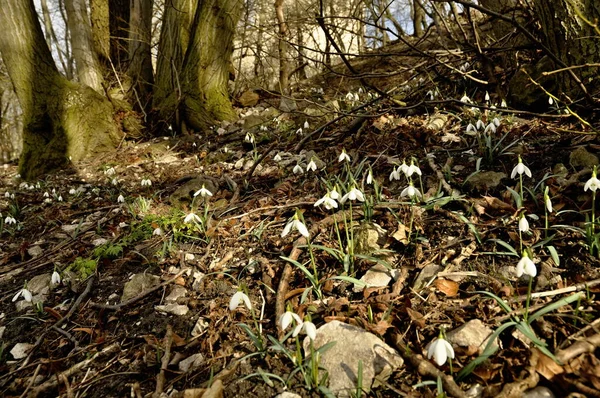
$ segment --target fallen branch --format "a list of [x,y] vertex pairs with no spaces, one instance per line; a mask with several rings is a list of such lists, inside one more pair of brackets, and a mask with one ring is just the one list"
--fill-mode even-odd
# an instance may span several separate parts
[[152,394],[153,398],[160,398],[163,394],[165,382],[166,381],[165,372],[167,370],[171,356],[170,353],[173,341],[173,331],[171,325],[167,325],[167,329],[166,334],[164,340],[165,340],[164,345],[165,343],[164,353],[162,358],[160,371],[157,377],[156,389],[153,395]]

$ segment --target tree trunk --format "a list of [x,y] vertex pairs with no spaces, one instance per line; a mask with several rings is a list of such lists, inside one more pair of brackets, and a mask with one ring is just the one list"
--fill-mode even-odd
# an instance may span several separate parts
[[110,39],[109,16],[110,13],[108,0],[90,0],[90,18],[92,29],[92,37],[94,49],[100,62],[101,62],[104,67],[110,68]]
[[130,26],[130,0],[109,0],[109,20],[110,42],[110,51],[111,61],[117,70],[125,70],[126,64],[129,60],[128,47],[129,49],[128,41]]
[[157,82],[154,104],[163,120],[171,122],[174,117],[176,127],[181,132],[185,132],[188,127],[200,131],[212,126],[218,121],[234,119],[235,114],[228,93],[228,84],[235,28],[242,11],[242,0],[172,0],[173,6],[166,9],[160,38],[157,73]]
[[424,31],[423,26],[425,19],[425,11],[422,4],[420,0],[413,0],[412,6],[413,12],[413,35],[416,37],[421,37]]
[[112,117],[112,108],[109,102],[89,87],[69,82],[59,74],[43,35],[34,7],[33,0],[4,0],[0,12],[0,24],[3,28],[3,33],[0,37],[0,51],[23,111],[23,151],[20,158],[19,171],[24,178],[31,179],[41,174],[65,165],[68,159],[75,161],[101,150],[114,148],[119,138]]
[[[596,0],[535,0],[535,7],[545,36],[544,43],[566,66],[575,66],[600,62],[600,27],[593,28],[592,24],[600,22],[600,3]],[[600,82],[598,78],[599,66],[578,68],[572,70],[586,88],[588,93],[593,93],[600,89]],[[568,72],[562,72],[556,77],[560,90],[573,99],[579,98],[583,93],[579,83],[574,80]]]
[[95,53],[93,46],[91,27],[87,13],[87,6],[85,0],[65,0],[65,4],[67,15],[73,54],[76,64],[78,78],[80,83],[90,87],[99,93],[103,93],[103,89],[102,85],[103,79],[101,68]]
[[289,86],[289,75],[290,71],[289,58],[289,46],[288,42],[289,38],[289,31],[287,23],[285,19],[284,10],[284,0],[275,0],[275,9],[278,26],[278,38],[279,72],[279,88],[282,93],[287,93]]
[[137,105],[137,109],[141,110],[146,113],[150,110],[152,92],[154,83],[154,78],[151,57],[151,32],[153,0],[131,0],[131,6],[130,23],[131,29],[129,39],[129,51],[130,61],[127,72],[131,93],[129,96],[132,103]]

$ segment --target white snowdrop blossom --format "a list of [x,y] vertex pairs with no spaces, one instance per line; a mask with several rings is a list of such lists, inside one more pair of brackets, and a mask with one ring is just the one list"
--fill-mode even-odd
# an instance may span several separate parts
[[485,129],[485,125],[481,119],[480,119],[476,122],[476,126],[478,130],[482,130]]
[[490,96],[488,92],[486,91],[485,97],[484,98],[486,102],[489,102],[490,100]]
[[150,186],[152,185],[152,181],[149,179],[142,179],[141,184],[141,186]]
[[296,131],[297,136],[298,135],[302,135],[303,134],[303,130],[302,128],[298,128]]
[[62,195],[59,195],[57,199],[57,201],[62,202],[63,200],[63,199]]
[[303,127],[305,129],[309,129],[309,122],[307,121],[305,121]]
[[274,161],[278,162],[282,160],[282,159],[279,153],[275,155],[273,159]]
[[544,202],[548,213],[552,213],[553,209],[553,208],[550,196],[549,195],[549,189],[547,185],[544,192]]
[[345,149],[344,148],[338,158],[338,162],[346,161],[350,162],[351,160],[350,156],[346,153]]
[[499,127],[501,123],[499,119],[499,117],[498,119],[497,117],[493,119],[492,122],[496,127]]
[[319,207],[322,203],[327,210],[331,210],[333,208],[338,208],[338,205],[336,201],[331,196],[331,192],[328,192],[328,193],[316,202],[314,204],[315,207]]
[[115,171],[114,167],[109,167],[109,168],[105,170],[105,175],[110,176],[114,175],[116,171]]
[[202,197],[208,197],[213,196],[212,192],[210,190],[206,189],[204,184],[203,184],[200,190],[199,190],[194,193],[194,197],[198,196],[199,195]]
[[312,322],[308,321],[304,321],[302,322],[296,326],[292,335],[293,337],[297,337],[298,335],[301,331],[305,334],[313,341],[315,340],[316,336],[316,327]]
[[519,220],[518,227],[519,231],[525,233],[529,231],[529,224],[527,218],[523,215],[522,214]]
[[470,98],[466,95],[466,93],[462,96],[464,97],[461,97],[460,101],[464,103],[467,103],[471,104],[472,103]]
[[44,192],[43,197],[45,198],[49,198],[49,194],[46,190],[46,192]]
[[15,224],[17,222],[15,218],[11,216],[7,216],[4,221],[6,225]]
[[554,101],[552,97],[550,96],[549,95],[548,100],[549,105],[553,105]]
[[503,108],[507,108],[507,103],[505,99],[504,98],[501,102],[501,107]]
[[411,165],[407,167],[405,172],[404,172],[407,177],[410,177],[415,173],[420,176],[422,175],[422,173],[419,167],[417,166],[412,162],[411,161]]
[[411,181],[411,183],[405,188],[404,188],[399,197],[403,197],[407,196],[412,199],[416,196],[417,198],[421,198],[422,196],[421,192],[416,188],[414,186]]
[[329,195],[332,199],[337,200],[340,198],[340,195],[335,187],[329,192]]
[[396,180],[400,180],[400,167],[396,168],[395,166],[390,174],[389,179],[391,181]]
[[309,233],[307,228],[305,224],[300,220],[297,213],[296,213],[292,219],[287,223],[282,232],[281,236],[282,238],[288,235],[292,230],[296,230],[303,236],[307,238],[309,237]]
[[373,178],[372,171],[373,170],[369,169],[366,179],[366,183],[367,185],[371,185],[373,182]]
[[289,311],[287,311],[280,317],[280,321],[279,324],[282,331],[284,331],[291,325],[293,320],[298,325],[302,323],[302,319],[298,315],[293,312]]
[[496,125],[492,122],[486,126],[486,127],[484,131],[486,133],[492,133],[492,134],[496,133]]
[[124,203],[125,201],[125,199],[122,194],[118,196],[117,201],[119,203]]
[[59,273],[56,270],[52,273],[51,280],[52,285],[59,285],[61,282],[61,278]]
[[244,141],[250,143],[254,144],[253,143],[255,142],[254,135],[250,133],[246,133]]
[[586,182],[584,187],[584,191],[586,191],[589,189],[594,192],[600,187],[600,180],[596,177],[597,175],[596,167],[595,166],[592,172],[592,177]]
[[298,164],[297,163],[293,169],[293,173],[296,174],[303,174],[304,172],[304,171],[300,165]]
[[190,212],[190,213],[186,215],[184,219],[184,223],[191,223],[196,222],[201,223],[201,218],[193,212]]
[[317,169],[316,163],[315,163],[314,159],[311,159],[307,166],[306,171],[316,171]]
[[251,311],[252,307],[249,297],[242,291],[238,291],[231,297],[230,301],[229,306],[230,311],[234,311],[242,303]]
[[532,176],[530,169],[524,164],[523,163],[521,158],[519,155],[518,159],[518,163],[513,169],[511,174],[511,178],[513,179],[518,175],[526,174],[527,176],[531,178]]
[[428,359],[431,359],[433,356],[434,361],[438,366],[442,366],[446,362],[448,358],[454,358],[455,356],[453,348],[451,344],[440,335],[436,340],[431,343],[428,349],[427,354]]
[[346,100],[351,101],[355,100],[354,99],[354,97],[353,93],[349,92],[346,95]]
[[476,134],[477,130],[475,126],[471,123],[470,122],[467,126],[466,130],[466,134]]
[[77,193],[77,191],[73,188],[72,187],[69,191],[69,194],[73,195]]
[[153,235],[156,236],[162,236],[163,234],[162,228],[158,227],[153,230]]
[[4,196],[6,197],[4,198],[10,198],[10,192],[6,191]]
[[342,204],[349,200],[353,201],[358,200],[363,203],[365,200],[363,193],[358,189],[354,187],[339,200]]
[[523,274],[528,275],[532,277],[535,277],[537,273],[537,270],[533,261],[529,258],[528,254],[524,250],[522,257],[518,263],[516,269],[516,273],[517,277],[521,277]]
[[12,302],[15,302],[18,298],[22,296],[25,301],[30,302],[32,301],[32,293],[26,288],[24,288],[20,290],[13,296]]

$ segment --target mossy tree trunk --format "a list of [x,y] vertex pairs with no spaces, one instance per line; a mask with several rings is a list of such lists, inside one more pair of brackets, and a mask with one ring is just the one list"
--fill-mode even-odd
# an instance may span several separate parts
[[[600,2],[596,0],[535,0],[535,7],[545,36],[543,43],[568,67],[600,63]],[[572,69],[572,71],[586,88],[588,93],[593,93],[600,89],[600,80],[598,76],[600,70],[598,66]],[[579,98],[582,94],[581,85],[572,78],[569,72],[563,71],[557,80],[561,90],[573,99]]]
[[176,115],[176,127],[185,132],[188,128],[199,131],[204,130],[219,121],[233,119],[235,115],[228,93],[228,81],[235,28],[242,11],[242,0],[175,0],[165,11],[159,48],[155,100],[154,105],[163,119],[170,120]]
[[57,168],[64,166],[70,158],[75,161],[103,150],[113,149],[119,138],[112,116],[112,106],[106,99],[89,87],[70,82],[59,74],[43,35],[34,7],[33,0],[3,0],[0,10],[0,26],[4,27],[0,39],[0,51],[12,82],[23,112],[23,148],[18,169],[24,178],[30,179]]
[[131,29],[129,39],[129,49],[128,49],[130,60],[127,71],[127,75],[130,83],[132,93],[130,96],[132,102],[137,105],[137,109],[147,112],[150,111],[152,92],[154,82],[154,78],[151,57],[151,40],[153,0],[131,0],[130,23]]

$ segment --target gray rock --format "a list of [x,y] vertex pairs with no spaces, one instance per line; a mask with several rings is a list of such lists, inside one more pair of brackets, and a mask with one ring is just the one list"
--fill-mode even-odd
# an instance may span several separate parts
[[[359,361],[362,361],[363,369],[362,375],[364,391],[368,394],[371,388],[378,386],[380,382],[388,378],[394,370],[403,365],[403,359],[396,351],[376,336],[360,328],[337,321],[332,321],[319,328],[314,343],[315,350],[330,342],[335,342],[335,345],[321,354],[319,365],[327,371],[329,376],[329,389],[336,395],[340,397],[348,397],[357,387]],[[307,336],[302,344],[308,356],[310,352],[310,340]]]
[[44,274],[40,275],[37,275],[27,282],[27,288],[33,295],[42,294],[46,294],[50,291],[51,287],[51,274]]
[[25,343],[18,343],[11,349],[10,353],[13,357],[13,358],[17,360],[21,359],[26,358],[29,352],[34,346],[33,344]]
[[281,97],[279,109],[282,112],[292,112],[297,110],[297,106],[296,102],[292,99],[287,97]]
[[[474,319],[457,328],[447,333],[446,337],[448,341],[454,345],[465,347],[474,346],[478,348],[479,354],[483,352],[493,331],[481,321],[477,319]],[[497,348],[497,342],[493,343]]]
[[204,357],[202,354],[198,353],[194,354],[187,358],[181,361],[178,366],[180,371],[185,372],[192,371],[200,367],[205,361]]
[[380,250],[385,243],[387,238],[387,232],[382,227],[375,223],[367,222],[359,225],[355,230],[354,235],[355,253],[367,255],[371,255]]
[[599,160],[597,156],[587,151],[585,147],[581,146],[574,150],[570,155],[570,164],[575,168],[592,168],[594,166],[599,164]]
[[186,305],[171,304],[167,304],[165,305],[159,305],[155,306],[155,310],[163,312],[168,313],[175,315],[180,316],[186,315],[189,311],[189,307]]
[[123,289],[123,293],[121,297],[121,302],[124,302],[138,295],[144,291],[151,288],[160,283],[160,278],[154,275],[143,273],[133,275],[130,281],[126,283]]
[[297,394],[291,392],[285,391],[275,396],[275,398],[301,398],[301,396]]
[[507,177],[506,173],[501,172],[487,171],[483,171],[485,172],[480,172],[470,177],[467,182],[470,186],[478,190],[482,191],[486,191],[490,189],[496,188],[500,183],[502,179]]
[[414,283],[414,290],[418,291],[425,287],[434,276],[442,270],[442,267],[436,264],[429,264],[422,269],[420,273],[416,279]]
[[36,245],[37,246],[33,246],[27,249],[28,254],[34,258],[39,257],[42,253],[43,255],[43,250],[40,246]]
[[546,387],[542,386],[539,386],[527,391],[522,394],[522,398],[554,398],[555,396],[551,390]]
[[180,286],[176,285],[171,288],[171,290],[169,294],[164,300],[170,303],[176,303],[180,298],[184,298],[187,294],[187,289],[182,286]]
[[[387,286],[392,279],[392,274],[389,269],[382,264],[377,264],[370,269],[359,279],[366,284],[366,287],[383,287]],[[355,286],[353,290],[357,292],[363,291],[365,287]]]

